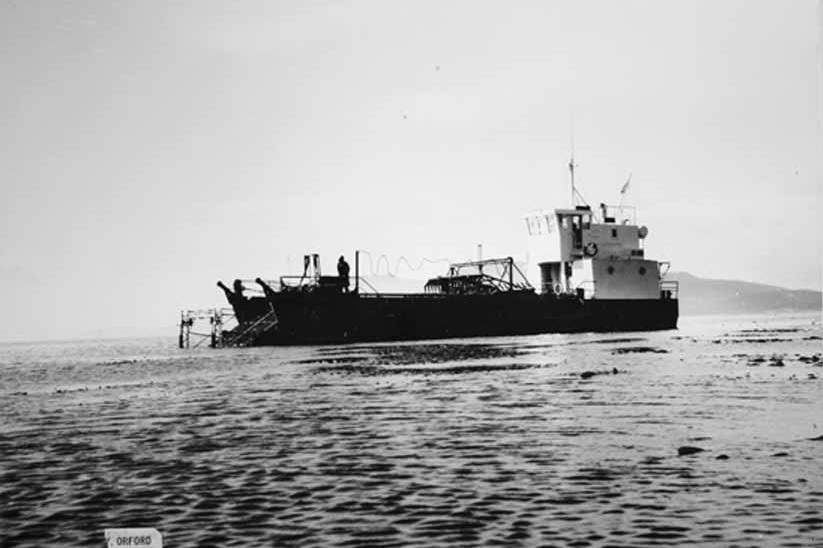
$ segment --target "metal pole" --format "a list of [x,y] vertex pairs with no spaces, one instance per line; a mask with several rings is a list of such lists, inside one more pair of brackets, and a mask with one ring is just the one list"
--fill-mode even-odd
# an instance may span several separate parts
[[574,161],[574,157],[573,155],[569,163],[570,174],[571,192],[571,208],[575,208],[575,191],[574,170],[575,166]]
[[513,270],[514,266],[513,263],[513,259],[514,258],[510,257],[508,258],[509,264],[509,282],[510,292],[513,288]]
[[359,294],[359,250],[355,250],[355,294]]
[[215,348],[217,347],[217,314],[216,310],[212,310],[208,312],[210,312],[211,316],[211,324],[210,343],[210,347]]
[[574,114],[572,110],[570,114],[570,130],[571,152],[571,156],[569,164],[571,188],[571,208],[574,209],[575,205],[575,190],[574,171],[575,163],[574,165],[575,150],[574,127]]

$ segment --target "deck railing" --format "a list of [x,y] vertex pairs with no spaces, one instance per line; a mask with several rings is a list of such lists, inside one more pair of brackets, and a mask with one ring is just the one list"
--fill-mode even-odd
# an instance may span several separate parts
[[671,280],[664,280],[659,283],[660,295],[662,299],[679,299],[679,282]]
[[586,280],[579,283],[575,288],[578,293],[582,288],[583,292],[583,296],[585,299],[589,299],[593,298],[595,294],[596,284],[595,280]]

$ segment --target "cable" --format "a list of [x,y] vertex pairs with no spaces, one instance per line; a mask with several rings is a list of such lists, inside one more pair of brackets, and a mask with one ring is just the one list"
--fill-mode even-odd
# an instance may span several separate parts
[[416,267],[404,256],[400,256],[396,261],[393,270],[391,266],[389,259],[386,254],[381,254],[376,261],[376,268],[372,254],[365,250],[359,250],[360,254],[365,255],[368,260],[369,266],[369,276],[379,276],[381,264],[385,262],[388,277],[396,277],[399,272],[401,263],[405,263],[411,271],[416,272],[420,271],[426,263],[435,264],[446,262],[451,265],[451,261],[447,258],[435,259],[430,259],[425,257],[421,259]]
[[425,257],[421,259],[416,269],[408,260],[405,256],[400,256],[395,264],[395,273],[399,272],[399,267],[401,262],[404,262],[408,267],[411,271],[417,272],[421,270],[426,263],[435,264],[445,262],[450,264],[451,262],[448,258],[434,259],[430,259]]

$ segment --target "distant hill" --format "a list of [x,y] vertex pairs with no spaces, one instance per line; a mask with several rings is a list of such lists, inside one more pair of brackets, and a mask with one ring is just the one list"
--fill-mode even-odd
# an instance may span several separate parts
[[[823,300],[820,291],[787,289],[775,286],[740,281],[707,279],[682,272],[672,272],[666,275],[666,280],[677,280],[680,284],[680,300],[679,307],[681,315],[758,313],[778,311],[802,311],[823,309]],[[369,284],[363,284],[361,290],[365,292],[377,291],[383,293],[422,292],[425,284],[425,279],[416,280],[382,275],[366,277]]]
[[780,287],[741,281],[706,279],[682,272],[674,272],[667,275],[665,279],[678,281],[680,286],[680,313],[684,315],[746,313],[758,313],[774,311],[794,311],[821,310],[823,303],[821,292],[810,290],[793,290]]

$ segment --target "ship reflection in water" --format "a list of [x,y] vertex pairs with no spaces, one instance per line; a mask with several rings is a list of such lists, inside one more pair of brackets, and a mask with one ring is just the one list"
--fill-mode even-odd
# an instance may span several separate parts
[[625,335],[593,333],[325,347],[281,347],[172,351],[168,340],[146,340],[0,345],[2,545],[6,546],[101,545],[104,527],[156,527],[168,546],[482,545],[486,544],[641,545],[750,544],[775,546],[820,545],[823,541],[823,411],[820,325],[813,315],[764,318],[683,318],[680,330]]

